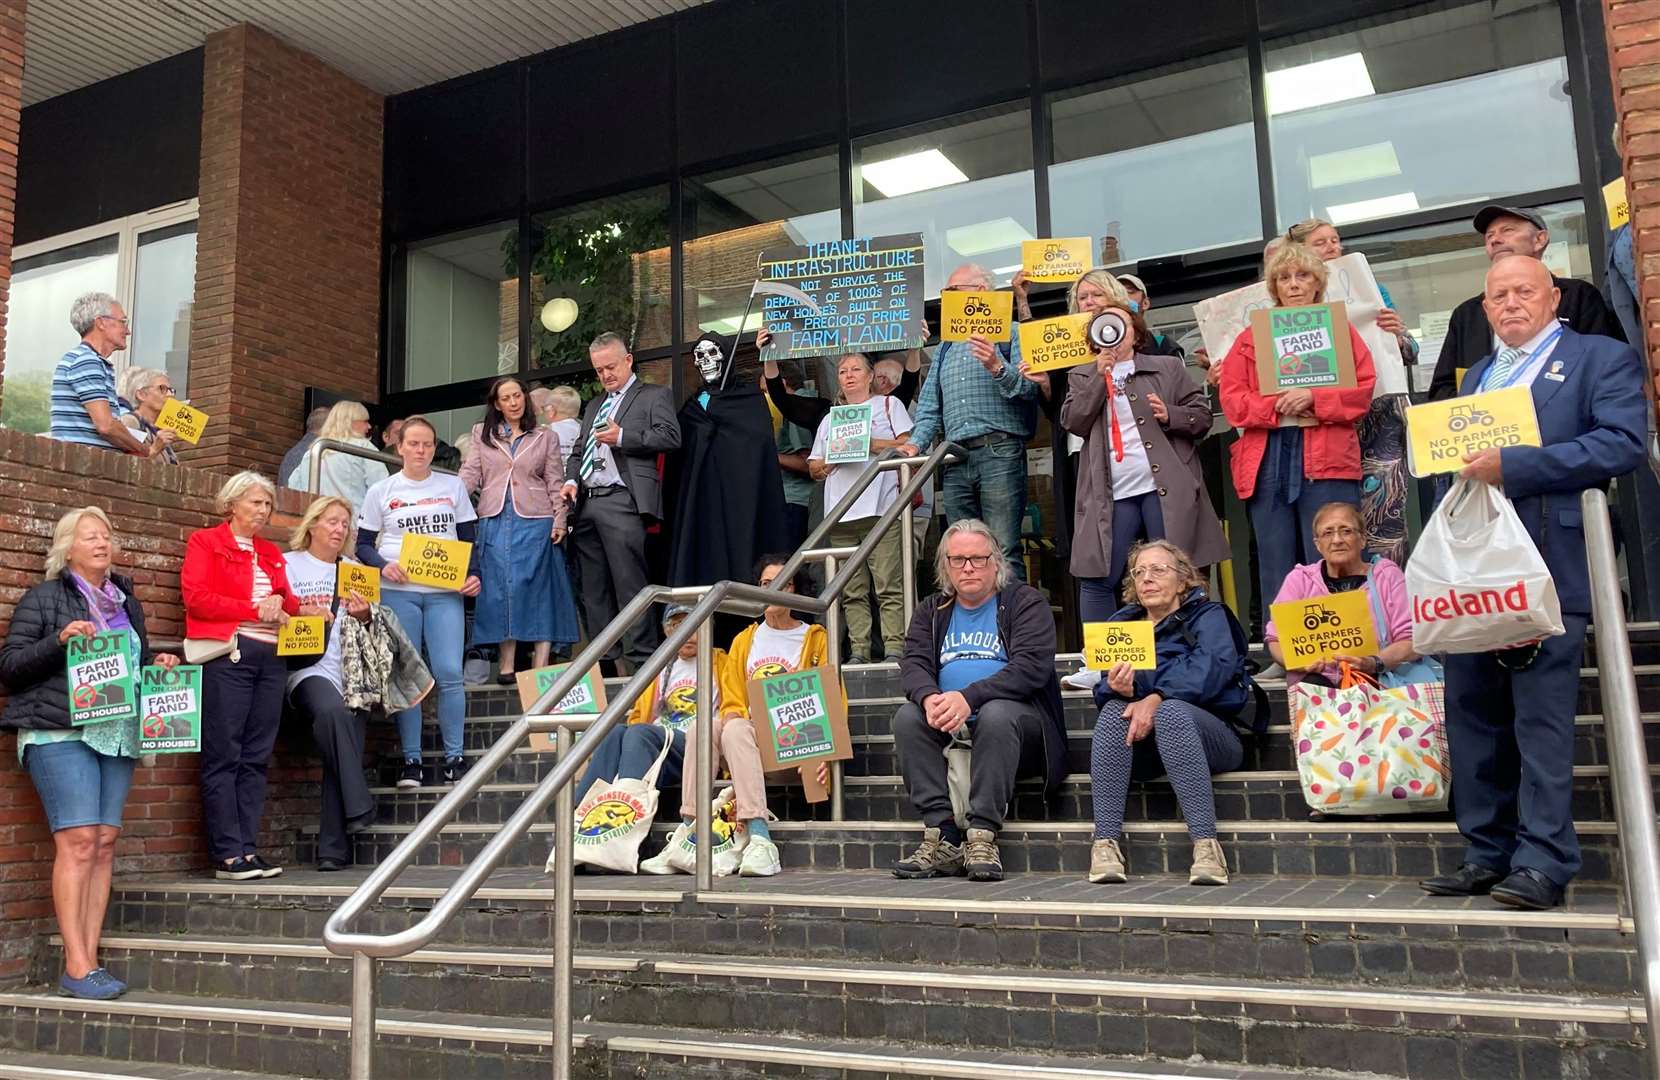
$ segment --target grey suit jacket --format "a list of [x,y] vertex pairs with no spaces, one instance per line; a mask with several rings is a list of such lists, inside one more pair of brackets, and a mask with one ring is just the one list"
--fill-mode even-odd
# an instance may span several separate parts
[[[637,380],[627,391],[611,420],[623,428],[622,442],[611,450],[618,469],[631,493],[638,512],[660,519],[663,515],[661,483],[658,471],[658,455],[678,449],[682,440],[670,389]],[[579,483],[582,454],[597,413],[604,399],[602,395],[596,395],[584,408],[580,436],[567,459],[566,477]]]

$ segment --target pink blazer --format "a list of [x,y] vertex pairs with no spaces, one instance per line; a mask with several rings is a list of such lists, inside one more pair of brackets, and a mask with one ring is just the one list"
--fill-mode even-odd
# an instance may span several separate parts
[[510,449],[510,440],[498,439],[495,446],[487,445],[482,437],[482,423],[472,426],[473,450],[459,473],[468,493],[478,495],[477,511],[480,518],[492,517],[500,513],[510,490],[514,509],[522,518],[553,518],[555,527],[565,528],[567,509],[561,496],[564,479],[564,451],[556,434],[548,426],[540,425],[519,441],[516,451]]

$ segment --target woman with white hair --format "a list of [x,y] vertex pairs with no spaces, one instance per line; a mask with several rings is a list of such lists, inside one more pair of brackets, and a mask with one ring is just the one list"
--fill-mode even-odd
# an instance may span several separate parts
[[[313,471],[318,455],[322,456],[320,480],[315,493],[345,499],[356,514],[369,488],[390,475],[387,466],[379,461],[339,452],[322,455],[322,447],[314,443],[301,458],[299,464],[284,481],[286,487],[311,492]],[[378,452],[378,448],[366,437],[371,427],[366,407],[357,401],[339,401],[331,407],[318,434],[318,440],[331,440]]]
[[0,656],[0,681],[10,696],[0,726],[17,729],[18,756],[39,794],[54,841],[53,903],[63,943],[64,969],[58,988],[67,996],[104,1000],[120,996],[127,987],[97,964],[98,945],[109,894],[116,840],[122,828],[123,809],[139,753],[139,720],[116,719],[71,726],[65,648],[71,638],[112,631],[127,632],[128,672],[135,681],[142,665],[176,666],[176,655],[150,654],[143,611],[130,579],[111,570],[117,547],[109,517],[92,505],[69,511],[56,523],[43,579],[18,600]]
[[226,518],[222,525],[198,530],[190,536],[180,575],[186,626],[186,659],[203,665],[202,788],[205,827],[219,880],[240,880],[276,876],[283,871],[258,855],[257,843],[266,787],[266,773],[278,730],[287,676],[287,664],[276,652],[277,633],[290,615],[327,612],[327,608],[305,609],[289,584],[285,561],[278,547],[258,536],[273,512],[275,486],[258,472],[244,471],[229,478],[216,495],[216,510]]
[[164,370],[142,367],[131,367],[123,374],[120,397],[132,407],[120,417],[122,423],[147,444],[157,440],[161,444],[160,457],[168,464],[179,464],[172,445],[176,438],[175,432],[158,428],[156,423],[167,400],[175,396],[169,375]]

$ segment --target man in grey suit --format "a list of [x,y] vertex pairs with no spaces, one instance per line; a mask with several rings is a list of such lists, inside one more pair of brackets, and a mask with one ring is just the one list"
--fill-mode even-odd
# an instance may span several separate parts
[[[583,413],[581,434],[567,459],[564,498],[575,508],[571,536],[579,570],[581,599],[589,634],[597,634],[648,583],[645,542],[648,520],[661,520],[663,512],[658,455],[679,448],[682,437],[669,389],[639,381],[627,343],[620,335],[606,331],[590,344],[590,359],[604,393],[589,401]],[[609,650],[604,659],[614,661],[622,655],[636,668],[648,658],[659,641],[656,620],[647,617],[628,630],[620,645]]]

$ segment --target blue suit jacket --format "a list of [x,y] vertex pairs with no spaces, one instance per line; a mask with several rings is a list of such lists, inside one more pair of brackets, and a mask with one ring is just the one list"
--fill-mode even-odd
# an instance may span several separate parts
[[[1584,489],[1604,486],[1612,479],[1635,470],[1643,461],[1647,402],[1642,381],[1645,365],[1630,345],[1602,336],[1582,335],[1567,327],[1531,388],[1544,446],[1504,448],[1501,452],[1503,488],[1551,571],[1564,613],[1589,615],[1591,609],[1580,497]],[[1460,393],[1475,393],[1494,356],[1490,353],[1467,372]]]

